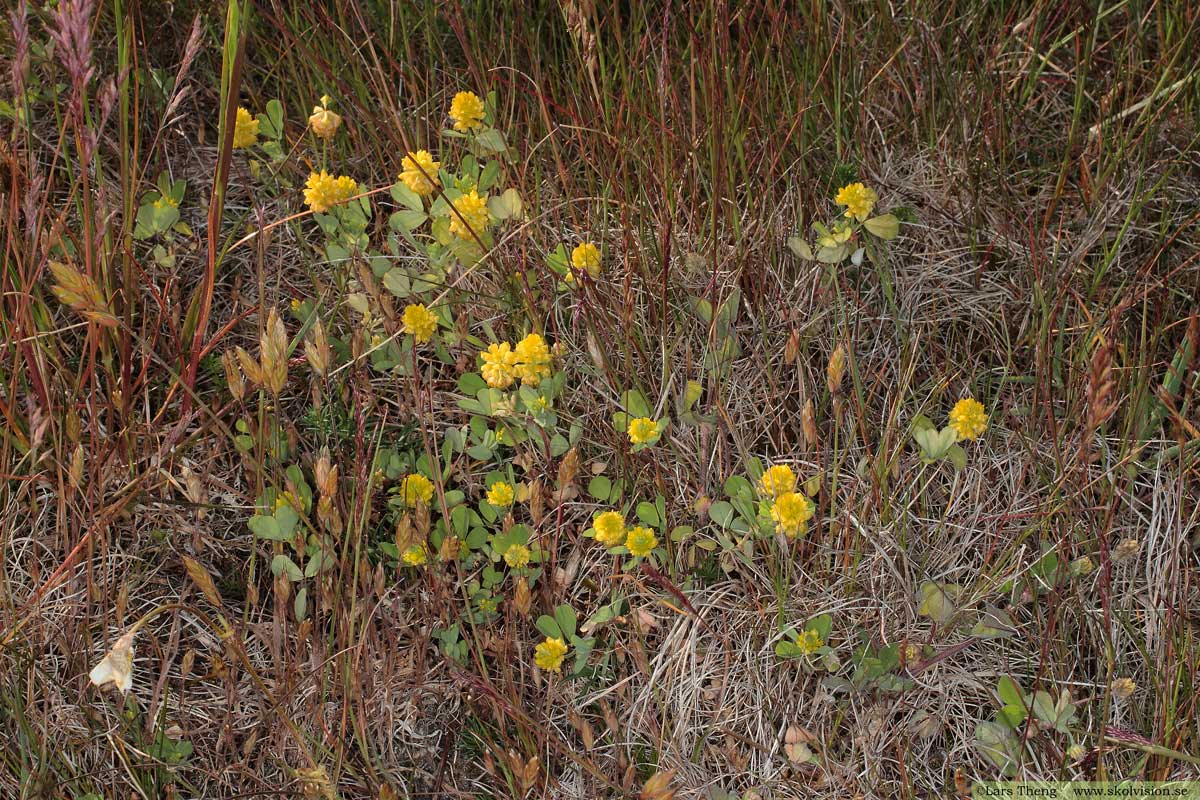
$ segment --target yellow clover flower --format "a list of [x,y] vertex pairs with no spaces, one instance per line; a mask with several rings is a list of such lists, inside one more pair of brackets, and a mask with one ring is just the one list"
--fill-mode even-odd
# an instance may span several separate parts
[[524,568],[529,562],[531,557],[531,553],[528,547],[520,544],[512,544],[505,552],[503,557],[505,562],[510,568],[517,569]]
[[402,555],[402,559],[405,564],[416,567],[422,566],[426,564],[428,560],[428,550],[424,544],[416,544],[406,549]]
[[320,99],[320,105],[314,107],[308,121],[314,132],[317,136],[328,141],[335,135],[342,122],[342,117],[328,108],[331,98],[327,95],[323,95]]
[[543,670],[557,672],[561,671],[561,665],[569,649],[561,638],[553,637],[547,637],[543,642],[535,647],[535,664]]
[[515,498],[515,490],[513,486],[505,482],[499,481],[491,485],[487,493],[487,502],[492,505],[498,507],[506,507],[512,504]]
[[807,630],[798,636],[796,644],[798,648],[803,655],[810,655],[814,653],[824,645],[824,643],[819,633],[814,630]]
[[481,355],[483,363],[481,374],[489,387],[499,389],[505,389],[512,385],[517,375],[517,367],[518,359],[511,346],[508,342],[492,343]]
[[414,192],[423,197],[431,195],[435,190],[439,182],[438,171],[441,165],[427,150],[420,150],[406,154],[402,163],[403,169],[397,179]]
[[878,200],[878,196],[875,191],[865,186],[860,181],[843,187],[838,192],[835,198],[836,203],[847,207],[845,214],[861,222],[868,218]]
[[647,417],[633,418],[628,424],[627,433],[632,444],[642,444],[653,443],[657,438],[659,434],[656,422],[652,419]]
[[482,236],[489,226],[491,219],[486,202],[486,195],[482,197],[473,189],[453,201],[452,205],[455,211],[449,215],[449,229],[452,234],[463,240],[472,240],[477,236]]
[[950,426],[956,433],[959,439],[972,440],[976,439],[986,430],[988,423],[988,417],[982,404],[972,398],[965,398],[958,401],[949,413]]
[[449,112],[455,130],[465,132],[477,127],[483,127],[484,109],[483,103],[479,96],[472,92],[464,91],[456,94],[452,100]]
[[233,139],[233,149],[247,148],[256,144],[260,121],[249,113],[247,109],[241,107],[237,108]]
[[424,343],[430,340],[436,331],[438,322],[437,317],[422,304],[410,304],[405,307],[402,317],[402,328],[405,333],[413,335],[416,343]]
[[788,465],[775,465],[764,471],[758,487],[761,495],[765,497],[777,498],[782,495],[794,491],[797,484],[797,478],[793,470]]
[[601,254],[599,248],[591,242],[583,242],[573,249],[571,256],[572,266],[576,269],[585,271],[594,279],[599,276],[601,269]]
[[633,556],[638,557],[648,555],[656,546],[658,541],[653,531],[645,526],[636,526],[628,530],[626,538],[625,545]]
[[304,199],[313,213],[324,213],[334,206],[345,202],[358,193],[357,183],[351,178],[347,176],[335,177],[323,170],[318,173],[311,173],[306,183],[306,187],[304,191]]
[[785,492],[776,498],[770,509],[771,518],[776,522],[777,531],[790,538],[794,538],[807,532],[807,524],[815,512],[815,507],[812,501],[799,492]]
[[418,473],[410,473],[402,482],[400,489],[401,499],[405,506],[414,507],[419,503],[428,505],[432,499],[434,488],[432,482],[426,477]]
[[517,360],[516,372],[522,383],[526,385],[536,385],[551,374],[552,354],[548,345],[540,335],[535,333],[530,333],[517,344],[514,350]]
[[611,547],[621,544],[625,537],[625,522],[623,516],[617,511],[607,511],[597,514],[593,519],[593,527],[595,534],[595,539],[604,546]]

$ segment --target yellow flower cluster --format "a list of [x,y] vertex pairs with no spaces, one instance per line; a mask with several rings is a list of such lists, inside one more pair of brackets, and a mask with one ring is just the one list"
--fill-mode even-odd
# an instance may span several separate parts
[[958,401],[949,413],[950,427],[954,429],[959,439],[968,440],[975,440],[986,430],[988,423],[988,417],[982,404],[972,398],[965,398]]
[[483,103],[479,96],[472,92],[464,91],[456,94],[452,100],[449,112],[455,130],[465,132],[477,127],[483,127],[484,109]]
[[331,99],[327,94],[321,97],[319,106],[314,106],[308,121],[314,132],[317,136],[328,141],[335,135],[342,122],[342,118],[328,107]]
[[431,502],[434,490],[432,482],[426,477],[418,473],[411,473],[401,482],[400,493],[401,500],[406,506],[414,507],[419,503],[427,505]]
[[640,557],[648,555],[657,545],[658,541],[653,531],[645,526],[636,526],[628,530],[626,537],[625,546],[633,556]]
[[788,465],[774,465],[764,471],[758,487],[761,496],[775,498],[795,490],[797,483],[797,479],[793,470]]
[[425,150],[407,153],[402,163],[403,170],[398,177],[399,181],[417,194],[423,197],[431,195],[435,190],[439,182],[438,173],[441,163],[434,160],[432,154]]
[[513,486],[505,482],[499,481],[491,485],[487,493],[487,502],[494,506],[503,508],[513,504],[515,497],[515,491]]
[[771,518],[775,521],[777,531],[790,538],[794,538],[807,533],[807,524],[815,512],[815,505],[810,499],[798,492],[790,491],[779,495],[772,504],[770,510]]
[[233,140],[233,148],[238,149],[247,148],[256,144],[259,130],[259,120],[252,116],[247,109],[241,107],[237,108]]
[[592,242],[583,242],[573,249],[571,256],[572,265],[575,269],[585,271],[594,279],[599,276],[601,269],[601,254],[599,248]]
[[819,633],[814,630],[807,630],[798,636],[796,643],[798,649],[804,655],[810,655],[814,653],[822,647],[824,643]]
[[531,333],[518,342],[514,350],[517,359],[516,372],[522,384],[535,386],[551,374],[553,357],[548,345],[538,333]]
[[878,199],[877,193],[860,182],[856,182],[843,187],[838,192],[835,198],[835,202],[846,207],[845,215],[861,222],[866,220],[870,215]]
[[655,420],[647,417],[641,417],[630,420],[628,425],[627,432],[631,443],[636,445],[651,443],[657,439],[659,433]]
[[474,189],[462,195],[453,201],[454,212],[449,215],[449,229],[452,234],[463,240],[472,240],[486,232],[491,223],[491,219],[486,202],[486,195],[482,197]]
[[402,555],[402,559],[406,565],[417,567],[427,564],[428,559],[428,550],[424,544],[417,544],[406,549]]
[[547,671],[560,672],[563,661],[568,651],[568,647],[561,638],[549,637],[535,647],[535,664],[541,669]]
[[481,374],[489,388],[506,389],[519,379],[523,385],[537,385],[544,378],[551,374],[553,357],[549,347],[541,336],[532,332],[519,342],[514,349],[508,342],[493,343],[480,354],[482,361]]
[[518,544],[512,544],[505,552],[503,557],[505,562],[510,568],[517,569],[523,568],[528,565],[531,557],[531,550],[526,546]]
[[481,355],[483,363],[480,373],[489,387],[499,389],[506,389],[514,382],[516,375],[517,356],[508,342],[492,343]]
[[324,213],[334,206],[345,202],[359,192],[357,182],[347,176],[334,177],[324,170],[317,173],[311,173],[306,183],[304,194],[304,201],[314,213]]
[[595,539],[604,546],[611,547],[621,544],[625,538],[625,522],[623,516],[617,511],[607,511],[595,515],[593,519],[593,529],[595,533]]
[[402,317],[402,329],[405,333],[413,335],[416,343],[424,343],[430,340],[437,329],[438,320],[435,314],[429,310],[422,304],[409,304],[404,310]]

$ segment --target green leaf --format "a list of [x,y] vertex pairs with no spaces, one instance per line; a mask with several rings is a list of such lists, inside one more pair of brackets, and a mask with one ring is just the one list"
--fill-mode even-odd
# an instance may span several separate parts
[[302,587],[297,593],[294,602],[294,613],[297,620],[302,621],[305,619],[307,611],[307,587]]
[[933,429],[923,429],[914,430],[913,437],[923,452],[923,457],[930,462],[939,460],[945,457],[950,447],[955,444],[957,435],[952,427],[947,426],[939,432]]
[[296,582],[303,579],[303,574],[300,568],[287,555],[279,554],[272,559],[270,566],[272,572],[277,578],[281,573],[285,574],[288,580],[292,582]]
[[621,400],[621,404],[626,412],[631,416],[636,418],[649,417],[651,414],[650,407],[644,396],[638,390],[628,390],[622,394]]
[[388,225],[393,230],[407,232],[411,232],[421,226],[428,218],[423,211],[403,210],[395,212],[389,216]]
[[805,631],[815,631],[820,637],[823,642],[828,642],[832,627],[832,617],[828,614],[823,614],[809,620],[805,627]]
[[1049,692],[1043,690],[1039,690],[1035,693],[1032,705],[1032,709],[1034,714],[1040,721],[1053,724],[1057,716],[1054,702]]
[[487,202],[488,209],[497,220],[505,220],[519,216],[523,208],[520,196],[515,188],[510,188],[498,196],[489,198]]
[[1020,741],[1011,729],[1001,723],[992,721],[982,721],[976,727],[975,734],[976,744],[981,754],[1001,771],[1008,778],[1016,774],[1020,752]]
[[711,504],[708,512],[711,520],[722,527],[729,527],[734,518],[734,508],[730,503],[723,501],[716,501]]
[[637,503],[636,514],[639,520],[645,525],[652,528],[661,528],[663,524],[657,509],[654,504],[645,501]]
[[507,146],[503,134],[494,128],[488,128],[476,136],[476,143],[484,150],[495,153],[501,153],[507,151]]
[[823,246],[819,248],[816,256],[816,260],[823,263],[838,263],[845,259],[849,252],[849,246],[845,243],[835,246]]
[[797,236],[792,236],[787,239],[787,245],[793,254],[806,261],[814,261],[814,255],[811,246],[803,239]]
[[274,511],[274,517],[282,534],[288,537],[292,535],[299,520],[296,510],[289,504],[284,504]]
[[257,538],[275,541],[283,541],[291,538],[290,535],[286,536],[282,533],[276,520],[273,516],[259,515],[255,515],[250,518],[248,522],[248,526]]
[[927,616],[940,624],[944,623],[954,616],[957,610],[954,604],[954,599],[959,591],[960,586],[949,584],[941,584],[926,581],[920,585],[920,605],[918,611],[920,615]]
[[868,219],[863,224],[866,229],[874,235],[886,241],[892,240],[898,235],[899,227],[899,219],[893,214],[887,214]]
[[1003,676],[998,683],[997,689],[1000,700],[1005,705],[1014,705],[1023,707],[1025,703],[1022,691],[1012,678],[1008,676]]
[[403,206],[410,211],[424,213],[424,206],[422,197],[405,184],[401,182],[394,183],[390,190],[391,197],[399,204]]
[[564,639],[563,633],[558,623],[555,618],[548,615],[542,615],[536,620],[535,625],[539,631],[548,637]]
[[612,483],[610,479],[603,475],[597,475],[589,481],[587,489],[589,495],[596,500],[603,502],[607,501],[611,494],[612,487]]
[[953,444],[948,449],[946,455],[956,471],[961,471],[965,469],[967,458],[965,450],[959,444]]
[[567,637],[573,636],[576,630],[577,620],[577,615],[573,608],[567,604],[561,604],[555,608],[554,618],[563,634]]

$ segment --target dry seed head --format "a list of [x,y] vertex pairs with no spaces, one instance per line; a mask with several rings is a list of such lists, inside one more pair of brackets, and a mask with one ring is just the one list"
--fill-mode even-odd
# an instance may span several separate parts
[[531,519],[535,526],[539,526],[544,516],[545,502],[545,494],[543,486],[540,480],[534,478],[529,485],[529,511]]
[[566,454],[560,464],[558,474],[558,486],[561,489],[571,484],[579,473],[581,468],[580,458],[576,448],[571,448]]
[[321,377],[326,377],[332,363],[332,351],[326,337],[322,324],[319,319],[314,324],[310,335],[305,342],[305,357],[314,373]]
[[457,559],[461,550],[462,543],[459,537],[451,535],[444,538],[439,548],[439,559],[445,562],[452,561]]
[[418,537],[422,540],[427,539],[430,528],[430,512],[428,506],[424,503],[418,503],[416,507],[413,511],[413,520]]
[[286,329],[275,308],[272,308],[269,313],[265,329],[260,338],[260,358],[265,387],[274,396],[280,395],[287,383],[287,347],[288,343]]
[[830,393],[835,395],[839,393],[844,375],[846,366],[846,352],[844,347],[840,343],[832,353],[827,366],[827,383]]
[[221,362],[229,390],[234,400],[240,402],[244,399],[246,386],[242,372],[238,365],[238,358],[232,350],[226,350],[221,357]]
[[245,349],[239,346],[236,350],[237,359],[242,371],[251,384],[256,386],[264,384],[262,370],[257,361],[255,361]]
[[789,364],[793,364],[799,359],[800,344],[799,333],[796,329],[792,329],[785,345],[784,354],[784,361]]
[[663,772],[655,772],[645,783],[639,795],[640,800],[673,800],[675,793],[670,784],[675,775],[674,769]]
[[1120,541],[1117,546],[1113,551],[1112,558],[1114,562],[1123,562],[1131,559],[1136,556],[1140,549],[1140,542],[1135,538],[1127,538]]
[[816,449],[819,442],[817,429],[815,419],[815,412],[812,400],[809,398],[804,405],[801,416],[802,430],[806,442],[811,449]]
[[513,593],[513,605],[515,610],[523,616],[528,615],[531,609],[532,602],[531,591],[527,581],[523,576],[517,580]]
[[77,488],[82,486],[83,475],[85,466],[84,451],[82,444],[76,446],[72,455],[69,473],[71,483]]
[[402,553],[412,546],[416,541],[416,535],[413,529],[411,514],[405,513],[400,518],[397,523],[394,540],[397,550]]

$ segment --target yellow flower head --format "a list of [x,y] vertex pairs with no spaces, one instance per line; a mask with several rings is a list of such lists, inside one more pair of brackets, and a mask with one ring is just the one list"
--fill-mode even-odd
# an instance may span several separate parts
[[965,398],[958,401],[949,413],[950,425],[955,431],[959,439],[972,440],[977,439],[986,429],[988,421],[983,405],[973,398]]
[[508,342],[492,343],[481,355],[483,363],[481,374],[489,387],[499,389],[506,389],[516,380],[517,362],[517,356]]
[[321,104],[314,107],[308,121],[315,134],[324,140],[330,140],[335,134],[342,122],[342,118],[328,107],[330,100],[328,94],[321,97]]
[[486,196],[480,197],[476,190],[472,190],[454,200],[452,205],[456,213],[451,212],[449,216],[449,229],[452,234],[463,240],[472,240],[477,236],[482,236],[490,225],[491,219],[486,202]]
[[420,150],[407,154],[402,163],[403,170],[399,175],[399,180],[415,193],[423,197],[432,194],[439,182],[438,171],[441,164],[433,159],[432,155],[426,150]]
[[405,506],[414,507],[419,503],[428,505],[432,499],[434,488],[432,482],[426,477],[418,473],[410,473],[402,482],[400,489],[401,499]]
[[405,307],[402,317],[402,328],[405,333],[413,335],[416,342],[421,343],[429,341],[437,330],[438,318],[422,304],[410,304]]
[[536,385],[551,374],[552,354],[548,345],[540,335],[535,333],[530,333],[517,344],[514,350],[517,360],[516,372],[522,383],[526,385]]
[[318,173],[311,173],[306,183],[304,198],[310,209],[316,213],[324,213],[334,206],[345,202],[358,193],[357,183],[351,178],[347,176],[341,176],[335,177],[323,170]]
[[450,106],[449,115],[454,122],[453,126],[455,130],[465,132],[473,128],[483,126],[484,108],[482,100],[474,92],[464,91],[455,95]]
[[240,106],[237,110],[233,139],[233,145],[235,149],[247,148],[256,144],[260,121],[251,115],[247,109]]
[[601,253],[597,246],[590,242],[583,242],[573,249],[571,256],[571,261],[574,268],[580,270],[585,270],[593,279],[599,276],[601,269]]
[[492,505],[498,507],[506,507],[512,504],[515,498],[515,491],[513,486],[505,482],[499,481],[491,485],[487,493],[487,502]]
[[568,651],[568,647],[561,638],[549,637],[535,647],[535,663],[541,670],[557,672],[561,671],[562,663]]
[[428,560],[428,550],[424,544],[415,544],[405,550],[402,555],[402,559],[405,564],[416,567],[422,566],[426,564]]
[[835,198],[836,203],[847,207],[845,214],[861,222],[869,217],[878,199],[878,195],[871,189],[867,188],[860,181],[843,187],[838,192]]
[[607,511],[597,514],[593,519],[593,528],[595,532],[595,539],[604,546],[611,547],[621,544],[625,537],[625,522],[623,516],[617,511]]
[[765,497],[777,498],[781,495],[795,490],[797,483],[797,479],[793,470],[788,465],[775,465],[767,469],[763,474],[759,484],[759,493]]
[[803,655],[810,655],[814,653],[824,645],[824,643],[819,633],[814,630],[807,630],[798,636],[796,644],[798,648]]
[[640,444],[651,443],[658,437],[659,433],[655,420],[647,417],[643,417],[630,420],[627,431],[630,440],[632,444]]
[[518,544],[512,544],[505,552],[503,557],[505,562],[510,568],[517,569],[523,568],[529,563],[531,556],[531,550],[526,546]]
[[815,507],[812,501],[800,493],[792,491],[781,494],[775,500],[770,509],[771,518],[776,522],[777,530],[790,538],[794,538],[807,532],[807,524],[815,512]]
[[653,531],[645,526],[636,526],[628,530],[626,537],[625,545],[633,556],[640,557],[649,554],[656,546],[658,541]]

